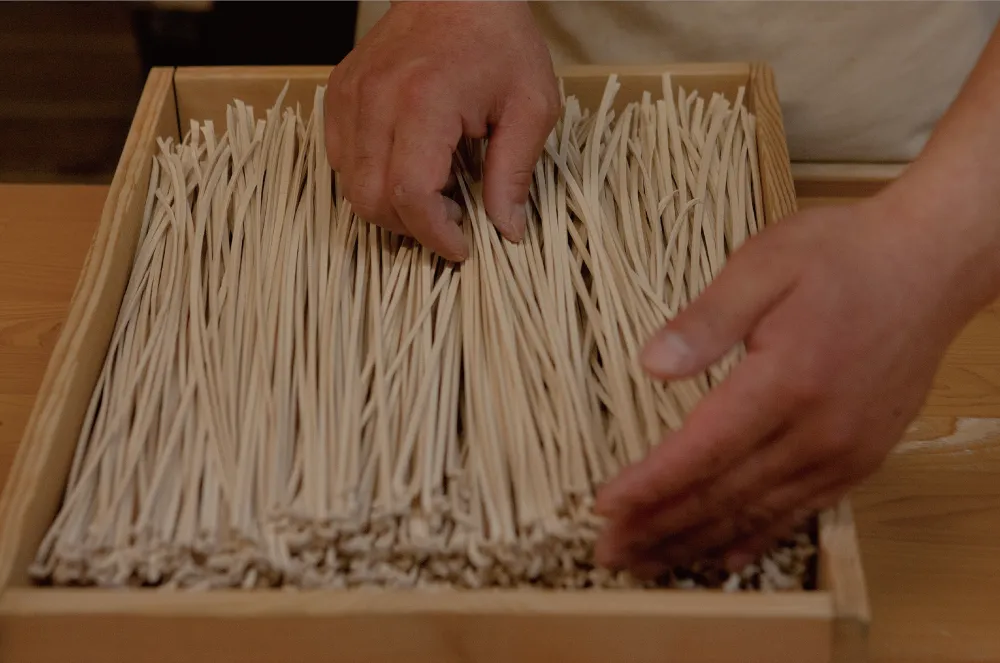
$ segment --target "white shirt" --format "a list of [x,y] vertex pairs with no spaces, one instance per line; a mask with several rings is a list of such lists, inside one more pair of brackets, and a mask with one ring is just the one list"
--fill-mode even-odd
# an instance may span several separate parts
[[[773,1],[739,0],[735,1],[585,2],[534,2],[531,6],[556,64],[656,64],[674,62],[764,61],[774,67],[792,161],[883,162],[910,161],[918,154],[934,126],[955,97],[978,58],[1000,16],[1000,2],[938,1]],[[388,2],[360,2],[358,39],[365,34],[387,8]]]

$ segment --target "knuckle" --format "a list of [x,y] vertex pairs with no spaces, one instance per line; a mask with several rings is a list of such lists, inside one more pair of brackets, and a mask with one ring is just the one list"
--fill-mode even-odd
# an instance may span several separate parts
[[360,87],[357,77],[348,72],[334,79],[331,79],[329,89],[332,90],[338,103],[342,104],[347,103],[353,100],[357,91]]
[[327,80],[325,100],[328,105],[334,99],[342,88],[343,82],[345,78],[344,65],[342,64],[332,70]]
[[344,100],[341,94],[342,78],[335,79],[331,76],[324,94],[324,103],[325,119],[328,129],[334,130],[340,123],[339,120],[343,114]]
[[348,187],[345,196],[357,215],[368,220],[375,220],[381,216],[383,207],[381,189],[369,179],[363,178],[355,178]]
[[524,93],[523,104],[529,116],[543,122],[549,129],[557,121],[561,108],[561,101],[557,90],[547,88],[542,90],[534,89],[528,90]]
[[356,102],[359,108],[360,113],[369,113],[373,112],[380,107],[384,94],[385,84],[382,78],[377,75],[359,86],[355,94]]
[[407,108],[418,108],[426,106],[428,102],[435,98],[440,90],[438,77],[432,74],[427,76],[410,75],[404,78],[398,85],[399,98]]
[[542,112],[550,124],[554,124],[558,119],[561,113],[561,98],[557,89],[546,90],[542,97]]
[[412,171],[406,168],[402,165],[394,161],[390,166],[386,178],[386,191],[390,198],[394,201],[412,192],[414,188]]
[[349,126],[350,108],[355,99],[353,77],[348,74],[344,74],[336,77],[332,74],[324,97],[325,121],[328,138],[338,132],[343,132]]
[[355,186],[368,192],[375,197],[382,198],[384,186],[383,188],[380,175],[384,165],[379,157],[373,154],[357,154],[354,166],[354,179],[357,181]]
[[510,172],[508,181],[510,185],[514,190],[527,193],[533,180],[533,170],[523,167],[517,167]]

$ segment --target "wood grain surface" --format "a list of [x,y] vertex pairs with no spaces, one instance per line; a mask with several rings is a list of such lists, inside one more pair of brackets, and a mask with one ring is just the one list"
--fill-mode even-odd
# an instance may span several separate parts
[[795,211],[797,206],[795,188],[789,166],[789,154],[784,130],[783,117],[773,70],[767,64],[755,63],[750,68],[750,85],[749,110],[757,119],[757,145],[761,176],[768,184],[762,187],[764,211],[767,224],[774,224]]
[[[982,312],[953,344],[937,377],[924,412],[880,472],[854,492],[853,500],[872,609],[870,661],[883,663],[1000,661],[1000,483],[1000,306],[995,304]],[[106,187],[30,186],[0,186],[0,486],[7,477],[10,465],[98,221],[107,191]],[[799,199],[799,207],[843,201],[839,199]]]

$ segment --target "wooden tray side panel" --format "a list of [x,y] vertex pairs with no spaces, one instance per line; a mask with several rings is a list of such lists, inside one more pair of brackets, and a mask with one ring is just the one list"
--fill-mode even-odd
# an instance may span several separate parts
[[155,69],[149,74],[99,223],[73,295],[65,324],[51,356],[0,504],[0,519],[5,528],[0,545],[0,590],[27,583],[27,569],[58,508],[80,429],[110,343],[119,308],[127,284],[142,219],[156,137],[176,136],[176,114],[172,81],[173,69]]
[[18,590],[3,600],[0,659],[12,663],[139,661],[150,663],[187,660],[241,663],[282,661],[288,663],[379,661],[383,663],[496,663],[500,661],[591,663],[828,663],[831,641],[829,596],[724,595],[717,593],[651,595],[626,592],[583,596],[528,592],[469,592],[450,595],[326,592],[282,593],[214,592],[192,596],[146,592],[126,594],[92,591],[85,597],[69,597],[65,590]]
[[[836,614],[834,627],[833,660],[839,663],[865,661],[869,615],[859,549],[849,502],[846,498],[833,508],[819,513],[819,586],[832,592]],[[757,144],[766,224],[770,226],[795,213],[798,209],[796,193],[775,79],[770,66],[755,62],[750,69],[751,90],[749,110],[757,116]]]
[[221,663],[313,663],[357,663],[362,660],[383,663],[496,663],[514,661],[525,663],[730,663],[823,663],[829,662],[830,632],[829,622],[742,617],[724,618],[679,618],[666,622],[660,618],[641,615],[611,619],[550,616],[539,618],[526,613],[520,616],[411,615],[388,617],[357,616],[332,618],[274,616],[263,618],[146,617],[125,615],[109,617],[75,616],[40,618],[12,618],[4,631],[0,654],[6,663],[106,663],[113,661],[152,663],[204,662]]
[[835,615],[834,628],[834,663],[862,663],[868,659],[868,635],[871,618],[870,609],[853,514],[849,499],[845,497],[837,506],[822,513],[820,517],[820,571],[823,582],[832,596]]
[[892,182],[899,178],[909,165],[905,163],[842,163],[792,162],[792,173],[795,181],[796,193],[799,198],[810,198],[819,199],[826,198],[839,199],[862,198],[877,194]]
[[619,112],[628,103],[641,101],[644,93],[649,91],[652,101],[663,99],[663,74],[669,74],[672,86],[671,94],[676,97],[677,91],[682,88],[688,93],[697,90],[707,101],[713,94],[720,93],[731,101],[735,100],[739,88],[748,86],[750,79],[750,69],[747,64],[722,64],[694,65],[631,66],[625,67],[587,65],[561,68],[555,72],[563,81],[565,94],[575,96],[580,100],[581,106],[594,112],[598,109],[604,93],[608,77],[613,74],[617,75],[620,87],[612,107]]
[[[184,132],[192,120],[200,122],[211,120],[219,127],[225,127],[225,107],[236,99],[253,106],[257,117],[263,117],[264,110],[271,107],[287,82],[288,88],[282,107],[300,104],[307,116],[311,109],[316,85],[326,85],[332,66],[315,67],[182,67],[177,69],[175,78],[180,126]],[[579,97],[582,106],[596,112],[602,98],[608,76],[617,74],[621,85],[613,108],[620,109],[627,103],[641,100],[643,92],[648,90],[654,100],[662,98],[662,78],[664,73],[670,73],[674,92],[681,86],[687,91],[696,90],[707,98],[718,92],[733,101],[740,86],[747,86],[750,81],[750,67],[745,64],[685,64],[658,66],[634,66],[620,67],[587,65],[561,68],[555,72],[563,81],[565,93]]]
[[209,119],[215,124],[217,132],[221,133],[226,127],[226,108],[237,98],[253,108],[256,119],[264,119],[266,110],[272,107],[287,82],[288,88],[281,107],[300,105],[306,117],[311,113],[316,86],[326,84],[332,66],[277,67],[180,67],[176,69],[174,83],[176,92],[179,123],[182,132],[187,132],[191,121],[204,122]]
[[758,160],[762,184],[762,194],[766,225],[772,225],[797,210],[797,203],[782,115],[776,84],[772,69],[767,64],[755,63],[750,66],[750,80],[749,109],[757,118],[757,140]]

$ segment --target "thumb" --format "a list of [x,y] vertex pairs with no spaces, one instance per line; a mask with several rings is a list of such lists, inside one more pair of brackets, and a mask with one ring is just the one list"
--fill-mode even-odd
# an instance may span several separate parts
[[510,241],[519,242],[524,237],[526,221],[526,205],[534,169],[548,136],[556,122],[559,108],[558,97],[553,103],[543,92],[537,92],[538,97],[522,97],[507,105],[492,130],[486,152],[484,176],[484,200],[488,216],[502,235]]
[[706,369],[746,338],[770,309],[783,298],[793,283],[792,273],[784,267],[785,263],[769,255],[749,256],[749,252],[735,256],[700,296],[647,342],[640,359],[643,368],[652,375],[661,379],[690,377]]

